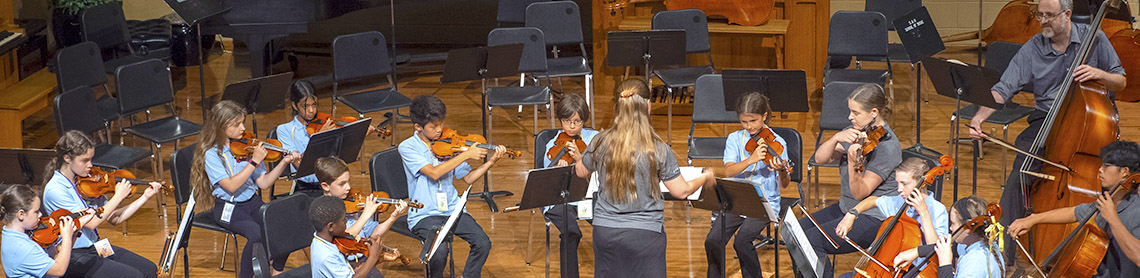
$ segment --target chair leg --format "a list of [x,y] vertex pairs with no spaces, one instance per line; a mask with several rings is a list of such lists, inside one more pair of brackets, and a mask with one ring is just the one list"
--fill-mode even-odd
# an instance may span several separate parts
[[[226,255],[228,247],[230,237],[224,237],[222,255],[219,266],[219,270],[224,270],[224,266],[226,259]],[[237,269],[236,264],[235,266],[235,272]],[[236,237],[234,240],[235,240],[236,243]]]
[[[1002,167],[1002,181],[1005,181],[1008,177],[1008,171],[1006,163],[1007,149],[1002,147],[1001,161]],[[1008,125],[1003,125],[1003,140],[1008,141]]]
[[[159,157],[161,157],[161,144],[155,144],[156,148],[154,154],[154,160],[153,160],[156,165],[156,172],[154,172],[154,175],[159,182],[162,182],[161,174],[163,170],[163,160]],[[164,207],[165,199],[165,195],[163,192],[159,192],[155,195],[159,196],[155,199],[156,205],[156,213],[162,218],[162,208]]]
[[666,87],[667,94],[665,99],[667,103],[667,141],[669,145],[672,145],[672,141],[671,136],[672,132],[672,103],[673,89],[669,87]]
[[[531,259],[533,235],[533,222],[535,214],[535,209],[531,209],[531,214],[528,220],[527,227],[527,235],[528,233],[527,241],[526,254],[525,252],[524,260],[525,264],[529,266],[532,262]],[[546,222],[544,218],[544,224]]]
[[240,262],[239,264],[240,253],[236,236],[236,234],[230,233],[231,238],[232,236],[234,246],[233,265],[235,276],[235,278],[239,278],[240,272]]
[[593,74],[587,74],[585,77],[585,93],[587,101],[589,105],[591,116],[590,114],[591,127],[597,128],[595,117],[596,106],[594,100],[595,98],[592,86],[593,78]]

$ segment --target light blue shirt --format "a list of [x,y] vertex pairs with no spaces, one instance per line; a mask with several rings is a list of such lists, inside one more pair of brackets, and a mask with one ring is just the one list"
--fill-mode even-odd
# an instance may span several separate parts
[[[591,129],[582,129],[580,132],[581,139],[585,142],[591,142],[593,139],[599,132],[595,130]],[[560,130],[553,139],[549,140],[545,145],[545,150],[549,150],[552,146],[553,147],[558,135],[562,134],[564,132]],[[550,160],[549,154],[543,156],[544,165],[548,168],[553,166]],[[581,201],[577,202],[572,202],[568,204],[577,206],[578,204],[588,202],[586,201]],[[543,213],[544,213],[554,206],[547,206],[542,209]],[[585,148],[578,151],[581,152],[585,151]],[[565,154],[564,156],[569,156],[569,154]]]
[[[72,212],[82,211],[88,208],[97,208],[105,204],[107,200],[105,196],[93,199],[88,199],[81,197],[75,185],[57,170],[44,188],[43,205],[48,213],[61,209],[66,209]],[[73,249],[85,248],[90,247],[99,239],[97,231],[94,229],[84,227],[79,229],[80,235],[75,241],[73,245]]]
[[[780,210],[781,197],[777,171],[770,170],[767,164],[761,161],[747,167],[744,171],[733,177],[750,180],[756,188],[756,191],[768,201],[772,210],[778,214]],[[737,163],[743,161],[752,155],[744,149],[749,136],[746,130],[742,129],[728,135],[726,142],[723,159],[724,163]],[[787,146],[787,142],[777,134],[774,134],[777,142],[784,146]],[[786,147],[779,155],[782,160],[789,161]]]
[[339,251],[339,249],[332,243],[324,240],[314,234],[310,249],[311,259],[312,278],[340,278],[351,277],[354,275],[354,271],[345,258]]
[[[409,228],[413,228],[419,220],[429,216],[449,216],[458,204],[459,198],[457,190],[453,185],[453,179],[462,178],[472,170],[468,162],[464,162],[436,180],[422,174],[419,170],[428,165],[438,166],[442,162],[435,157],[427,143],[421,140],[417,132],[399,144],[398,149],[401,156],[408,184],[409,199],[413,202],[422,203],[425,207],[418,209],[409,207],[408,216]],[[445,194],[447,205],[446,210],[441,209],[437,201],[438,194]]]
[[[995,250],[991,253],[989,249],[985,248],[985,241],[981,240],[968,245],[958,243],[956,248],[959,255],[955,277],[972,278],[988,277],[995,278],[1005,277],[1000,266],[1004,263],[1001,250]],[[998,248],[994,245],[992,248]]]
[[[364,225],[358,235],[361,237],[370,237],[375,230],[379,223],[379,222],[374,219],[374,217],[368,217]],[[354,225],[357,221],[360,213],[358,212],[356,213],[346,214],[346,219],[347,223],[345,227]]]
[[[282,144],[283,148],[290,151],[295,151],[302,154],[306,149],[311,136],[306,129],[306,124],[302,123],[295,115],[292,121],[282,124],[277,127],[276,132],[278,139]],[[315,184],[319,182],[314,173],[295,180]],[[290,169],[294,172],[298,171],[293,165],[289,165]]]
[[4,273],[8,277],[22,278],[27,277],[45,277],[46,273],[52,266],[55,262],[43,249],[26,234],[9,229],[5,227],[2,234],[2,245],[2,257]]
[[[939,237],[947,236],[949,233],[949,221],[947,209],[942,203],[935,199],[928,191],[924,201],[930,214],[934,229]],[[902,206],[906,205],[905,200],[901,195],[891,195],[887,196],[879,196],[875,203],[883,215],[891,216],[895,215]],[[906,215],[918,221],[920,228],[922,224],[920,216],[915,208],[909,207],[906,211]],[[938,239],[924,239],[928,243],[933,243]]]
[[222,188],[218,182],[223,179],[228,178],[238,173],[248,165],[248,161],[238,162],[232,154],[228,145],[222,145],[221,156],[219,156],[217,147],[207,150],[204,157],[206,172],[210,182],[213,187],[212,195],[224,201],[235,202],[245,202],[252,198],[258,189],[255,180],[262,176],[266,171],[263,164],[258,166],[246,181],[241,185],[236,192],[229,192]]

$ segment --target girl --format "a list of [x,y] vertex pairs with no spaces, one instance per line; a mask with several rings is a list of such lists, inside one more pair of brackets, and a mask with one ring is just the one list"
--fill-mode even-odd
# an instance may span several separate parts
[[[2,238],[2,259],[5,276],[18,278],[29,277],[63,276],[68,268],[72,246],[74,233],[76,229],[71,217],[65,216],[60,219],[60,239],[54,258],[50,257],[39,245],[28,236],[28,232],[36,228],[40,221],[40,199],[35,191],[27,185],[13,185],[0,194],[0,212],[5,222]],[[84,216],[80,222],[89,221],[92,216]]]
[[[244,122],[245,110],[235,102],[223,101],[212,107],[200,136],[191,171],[191,179],[198,202],[205,207],[212,207],[213,216],[221,226],[245,237],[247,241],[242,253],[240,277],[252,277],[252,247],[256,244],[261,244],[260,218],[258,211],[263,203],[260,196],[254,194],[260,189],[266,189],[272,186],[287,164],[298,156],[295,151],[284,155],[274,169],[267,172],[261,165],[268,152],[262,144],[255,147],[249,159],[238,160],[233,156],[229,146],[230,140],[240,139],[245,131]],[[288,254],[278,258],[273,258],[273,270],[275,274],[283,269]]]
[[[276,134],[284,149],[303,153],[307,146],[311,135],[305,127],[317,117],[317,98],[311,83],[304,80],[297,80],[292,84],[290,98],[294,116],[292,121],[277,126]],[[293,192],[320,192],[319,183],[315,175],[308,175],[294,180]],[[335,128],[334,121],[328,121],[316,132],[321,132]],[[296,159],[291,166],[294,171],[300,166],[300,159]]]
[[649,121],[649,87],[642,81],[631,79],[622,82],[617,88],[616,115],[611,129],[604,131],[597,135],[576,164],[576,174],[584,179],[597,170],[598,196],[595,200],[593,237],[595,256],[595,277],[665,277],[665,260],[666,237],[664,231],[664,206],[663,197],[658,184],[662,180],[673,197],[684,198],[693,193],[702,186],[711,187],[715,180],[712,174],[707,172],[691,181],[682,180],[673,151],[654,131]]
[[[767,97],[756,92],[741,96],[736,110],[742,129],[728,135],[723,159],[726,167],[726,176],[750,180],[756,188],[757,193],[767,199],[772,209],[778,213],[780,208],[780,188],[789,184],[790,179],[785,162],[788,158],[787,149],[782,151],[771,166],[762,161],[770,155],[767,149],[768,144],[763,139],[757,140],[758,146],[751,154],[745,150],[746,142],[767,127],[771,112]],[[714,211],[712,224],[705,241],[706,256],[708,263],[708,277],[725,277],[725,245],[729,237],[736,233],[733,246],[739,259],[743,277],[762,277],[760,265],[752,241],[768,226],[768,222],[733,214],[721,215]],[[786,147],[786,140],[775,134],[775,141]]]
[[[938,269],[939,277],[991,277],[995,278],[1004,277],[1004,260],[1001,254],[1002,243],[998,242],[1002,234],[1003,227],[996,221],[991,220],[992,224],[984,225],[972,230],[963,230],[949,236],[940,238],[938,243],[935,247],[938,257]],[[956,201],[950,211],[950,229],[954,232],[968,221],[976,217],[986,215],[986,200],[976,196],[970,196]],[[902,266],[909,263],[919,256],[921,247],[900,253],[894,260],[894,266]],[[957,244],[958,268],[954,269],[951,265],[953,257],[951,240]]]
[[[588,200],[569,204],[549,206],[545,208],[544,217],[560,231],[560,253],[560,267],[561,277],[579,277],[577,251],[582,234],[578,222],[578,207],[588,207],[592,204]],[[583,129],[584,122],[589,120],[590,110],[583,97],[576,94],[566,94],[556,108],[556,117],[560,120],[561,126],[560,134],[565,134],[572,137],[577,137],[583,142],[590,142],[599,133],[595,129]],[[567,152],[564,156],[576,161],[581,155],[580,151],[574,143],[566,143]],[[549,155],[557,155],[549,153],[544,158],[544,164],[549,167],[570,165],[563,158],[553,163]],[[548,151],[553,147],[559,135],[557,135],[546,143],[545,147]],[[569,218],[569,225],[567,225],[567,218]]]
[[[131,217],[145,202],[158,193],[162,185],[152,181],[140,197],[125,207],[119,207],[130,193],[131,184],[125,180],[115,185],[115,192],[111,198],[103,196],[91,198],[80,195],[77,185],[78,178],[89,176],[92,165],[95,143],[86,135],[78,131],[72,130],[64,133],[57,142],[55,147],[56,155],[45,169],[45,176],[51,173],[51,178],[46,183],[43,194],[43,205],[46,211],[50,212],[60,209],[66,209],[73,212],[102,207],[106,213],[87,218],[80,230],[79,238],[75,240],[69,266],[63,277],[157,277],[157,268],[153,262],[130,251],[110,244],[108,241],[99,239],[97,227],[105,221],[116,225]],[[104,257],[100,253],[110,253]]]
[[[381,238],[393,224],[407,209],[407,203],[401,199],[399,204],[394,205],[394,209],[383,223],[379,223],[374,217],[380,203],[370,197],[365,203],[364,208],[358,212],[346,214],[347,226],[345,231],[349,234],[359,238],[368,237]],[[330,156],[317,159],[315,166],[315,174],[318,178],[324,196],[331,196],[346,200],[351,189],[349,169],[346,163],[339,158]]]
[[[848,118],[852,125],[821,144],[814,155],[814,160],[820,164],[839,163],[841,195],[839,202],[812,214],[819,223],[822,230],[816,228],[812,222],[805,217],[800,222],[809,241],[816,243],[827,242],[822,233],[827,233],[832,239],[841,239],[835,233],[837,225],[848,214],[856,215],[852,227],[878,227],[886,216],[879,210],[868,210],[861,212],[855,209],[856,204],[869,196],[880,196],[894,194],[897,190],[897,185],[892,171],[902,162],[900,143],[891,129],[884,120],[891,115],[891,102],[880,85],[868,84],[854,90],[847,99],[849,114]],[[855,248],[847,244],[839,244],[839,248],[834,248],[828,244],[814,244],[813,247],[825,270],[823,277],[834,277],[834,270],[826,254],[842,254],[856,252]],[[868,247],[876,237],[877,229],[857,229],[847,232],[847,237],[864,248]],[[865,156],[862,152],[862,146],[867,137],[867,132],[881,127],[883,134],[876,148]],[[865,166],[861,170],[859,164]]]

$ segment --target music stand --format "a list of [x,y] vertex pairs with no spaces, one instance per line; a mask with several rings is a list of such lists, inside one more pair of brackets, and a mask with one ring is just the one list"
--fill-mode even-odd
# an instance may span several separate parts
[[[181,18],[196,29],[197,36],[196,37],[198,51],[200,91],[202,101],[206,101],[204,70],[204,57],[208,53],[203,53],[203,49],[201,39],[201,30],[200,22],[206,19],[229,11],[231,8],[220,3],[220,0],[164,0],[165,3]],[[203,122],[206,122],[207,109],[204,102],[201,106],[202,112]]]
[[[790,208],[785,214],[781,224],[779,233],[786,243],[786,247],[790,256],[794,258],[797,263],[792,266],[794,271],[800,273],[806,278],[823,277],[823,266],[819,264],[819,260],[818,255],[813,247],[811,242],[807,239],[804,228],[800,226],[798,219]],[[806,215],[805,217],[810,217],[806,210],[800,207]]]
[[[956,99],[956,107],[954,111],[960,111],[963,100],[974,104],[1000,110],[1000,105],[995,101],[991,92],[991,87],[1000,80],[1000,73],[992,69],[971,65],[961,64],[943,59],[927,57],[922,60],[923,66],[927,68],[929,78],[937,93],[944,96]],[[959,182],[959,165],[955,162],[954,169],[954,198],[957,199]],[[953,138],[959,138],[960,117],[955,117],[951,129]],[[958,162],[959,150],[959,144],[953,144],[953,159]],[[973,189],[976,193],[976,164],[974,168]]]
[[431,277],[430,268],[431,270],[430,261],[434,256],[440,245],[446,242],[448,245],[448,257],[451,261],[451,273],[454,278],[454,251],[451,245],[452,240],[450,238],[454,233],[455,223],[463,213],[470,193],[471,186],[470,184],[458,200],[459,202],[455,207],[448,219],[438,232],[428,253],[421,255],[421,261],[425,266],[425,277]]
[[288,72],[278,74],[254,78],[247,80],[230,84],[225,87],[221,97],[222,100],[231,100],[241,105],[245,108],[247,113],[251,114],[252,120],[253,134],[258,135],[257,119],[256,117],[258,113],[269,113],[284,108],[286,98],[291,86],[293,74],[292,72]]
[[686,42],[684,30],[677,29],[661,30],[612,31],[607,34],[607,65],[612,67],[635,66],[644,66],[646,84],[650,84],[650,78],[651,68],[655,66],[682,66],[686,64]]
[[171,268],[178,250],[183,248],[183,268],[185,277],[189,277],[188,249],[186,249],[188,242],[190,227],[196,205],[195,192],[192,191],[189,197],[177,228],[177,232],[171,234],[175,239],[164,247],[159,263],[162,273],[168,273],[173,274]]
[[339,158],[347,163],[351,163],[357,161],[365,137],[372,118],[366,118],[348,124],[343,127],[320,132],[312,135],[301,159],[301,163],[291,177],[296,178],[303,177],[315,173],[315,166],[316,160],[323,157],[334,156]]
[[809,112],[807,94],[806,73],[802,70],[751,69],[724,69],[722,73],[722,78],[725,107],[725,111],[735,111],[740,97],[752,92],[758,92],[768,97],[773,112]]
[[[769,222],[776,218],[776,213],[772,211],[767,199],[762,197],[757,191],[756,187],[749,180],[732,178],[718,178],[714,192],[702,193],[702,200],[692,202],[694,207],[721,213],[717,217],[735,217],[735,215],[741,215]],[[726,227],[726,220],[721,219],[720,231],[722,240],[727,237],[724,231]]]
[[921,61],[936,54],[945,49],[945,46],[926,7],[922,6],[894,19],[893,25],[906,52],[909,61],[916,72],[915,77],[915,137],[916,143],[911,149],[919,153],[934,152],[934,150],[923,146],[921,142],[921,104],[922,72]]
[[[574,171],[574,166],[562,166],[542,169],[533,169],[528,171],[522,198],[518,206],[518,210],[528,210],[548,206],[562,204],[563,215],[569,215],[569,206],[564,204],[583,200],[586,195],[590,180],[586,178],[579,178]],[[547,262],[545,270],[549,278],[550,233],[546,232],[546,252]],[[568,241],[562,240],[560,246],[561,256],[567,256],[567,252],[577,252],[577,250],[570,250],[566,245]],[[564,227],[568,227],[573,220],[568,217],[563,217]]]
[[50,173],[48,177],[43,176],[42,170],[55,158],[55,153],[53,150],[41,149],[16,149],[0,148],[0,164],[4,165],[17,166],[19,170],[17,171],[12,170],[0,172],[0,184],[16,184],[39,185],[44,183],[45,179],[50,178]]

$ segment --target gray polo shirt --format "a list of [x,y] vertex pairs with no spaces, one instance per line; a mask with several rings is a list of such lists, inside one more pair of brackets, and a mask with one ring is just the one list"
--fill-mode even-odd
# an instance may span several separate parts
[[651,182],[651,175],[655,175],[661,181],[671,180],[680,176],[680,171],[674,154],[671,148],[664,142],[657,142],[655,151],[656,173],[651,173],[648,158],[644,152],[638,153],[637,157],[635,178],[636,192],[636,198],[629,203],[619,203],[607,194],[606,173],[606,161],[595,157],[595,151],[599,141],[606,133],[595,136],[580,161],[590,172],[596,172],[598,181],[598,193],[593,214],[593,225],[602,227],[642,229],[657,232],[664,232],[664,199],[653,199],[654,193],[660,191],[659,184]]
[[[1107,233],[1108,237],[1111,238],[1107,252],[1098,269],[1096,277],[1140,277],[1140,268],[1127,257],[1113,236],[1113,232],[1105,219],[1098,214],[1095,220],[1096,225]],[[1133,194],[1120,202],[1116,207],[1119,218],[1128,231],[1135,237],[1140,237],[1140,204],[1137,204],[1139,196]],[[1074,209],[1074,213],[1078,221],[1087,218],[1093,211],[1096,206],[1095,202],[1078,205]]]
[[[869,196],[898,195],[897,188],[897,183],[895,179],[894,170],[902,161],[901,154],[901,145],[893,131],[888,124],[883,124],[886,132],[876,148],[867,155],[867,161],[865,165],[865,171],[879,175],[884,180],[872,192]],[[843,212],[852,208],[861,201],[854,198],[848,183],[848,172],[846,151],[840,161],[839,167],[840,175],[841,195],[839,201],[839,205]],[[861,213],[882,221],[887,217],[878,210],[872,209]],[[839,143],[846,150],[851,144]]]
[[[1069,45],[1063,53],[1056,52],[1050,44],[1052,40],[1037,34],[1024,44],[1011,60],[1000,80],[992,89],[1000,94],[1008,101],[1026,84],[1033,84],[1035,104],[1035,109],[1047,112],[1051,107],[1060,86],[1068,74],[1068,69],[1082,44],[1081,39],[1090,29],[1090,25],[1073,23]],[[1102,30],[1097,30],[1095,43],[1085,63],[1113,74],[1125,74],[1119,58]],[[1114,92],[1110,91],[1109,98],[1114,98]]]

